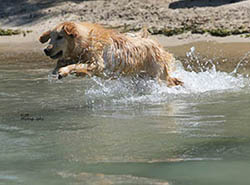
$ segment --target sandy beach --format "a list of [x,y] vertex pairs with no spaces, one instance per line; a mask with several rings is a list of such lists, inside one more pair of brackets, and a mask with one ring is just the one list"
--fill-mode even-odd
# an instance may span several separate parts
[[159,31],[165,31],[170,35],[172,34],[167,30],[172,30],[174,35],[182,30],[189,30],[193,32],[200,32],[208,30],[213,34],[212,30],[230,31],[234,34],[249,32],[250,26],[250,1],[246,0],[201,0],[140,0],[87,0],[83,1],[79,0],[59,0],[55,1],[51,0],[32,0],[24,1],[12,0],[8,1],[0,0],[2,7],[0,11],[0,27],[22,28],[25,30],[37,30],[42,31],[60,22],[68,20],[75,21],[83,21],[96,22],[113,27],[126,27],[126,30],[135,30],[139,29],[143,26],[147,26],[153,33],[160,33]]

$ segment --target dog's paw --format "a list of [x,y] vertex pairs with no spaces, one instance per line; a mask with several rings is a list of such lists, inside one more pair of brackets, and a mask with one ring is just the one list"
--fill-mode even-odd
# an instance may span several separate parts
[[67,67],[63,67],[59,69],[58,72],[58,79],[60,79],[67,76],[70,72],[70,69]]
[[183,82],[176,78],[168,78],[167,82],[168,80],[168,86],[170,87],[174,86],[178,86],[178,85],[182,86],[185,84]]

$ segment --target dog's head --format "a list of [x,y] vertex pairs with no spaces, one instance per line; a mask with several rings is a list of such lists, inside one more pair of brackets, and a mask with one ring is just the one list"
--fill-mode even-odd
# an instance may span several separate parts
[[70,51],[74,45],[74,39],[78,37],[79,35],[76,25],[72,22],[66,22],[57,26],[52,30],[47,31],[42,34],[39,39],[40,42],[43,43],[49,42],[48,46],[44,49],[45,54],[51,58],[53,59],[57,59],[64,58],[68,57],[71,51]]

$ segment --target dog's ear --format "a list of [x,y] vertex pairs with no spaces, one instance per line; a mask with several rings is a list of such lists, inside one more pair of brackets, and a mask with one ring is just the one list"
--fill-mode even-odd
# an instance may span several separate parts
[[50,35],[51,31],[50,30],[46,32],[45,32],[40,36],[39,40],[41,43],[45,43],[50,39]]
[[65,22],[63,25],[63,29],[68,36],[75,38],[79,35],[79,32],[78,32],[76,27],[74,23],[70,22]]

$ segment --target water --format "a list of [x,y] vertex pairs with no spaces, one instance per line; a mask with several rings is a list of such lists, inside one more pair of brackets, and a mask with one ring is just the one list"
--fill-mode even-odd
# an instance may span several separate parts
[[[147,185],[151,184],[196,185],[246,185],[250,183],[249,173],[250,169],[250,83],[248,75],[237,73],[237,69],[233,69],[229,72],[219,71],[213,64],[217,61],[209,60],[211,64],[210,68],[206,68],[197,62],[200,67],[199,72],[195,72],[191,65],[186,70],[179,64],[174,75],[184,81],[185,86],[169,88],[162,84],[158,84],[154,81],[125,78],[118,80],[106,81],[98,78],[82,79],[71,77],[58,81],[49,76],[50,69],[45,67],[41,68],[36,63],[26,64],[17,62],[9,64],[3,61],[0,65],[0,166],[0,185],[44,185],[117,184],[138,184]],[[190,60],[196,57],[195,48],[191,48],[187,56]]]

